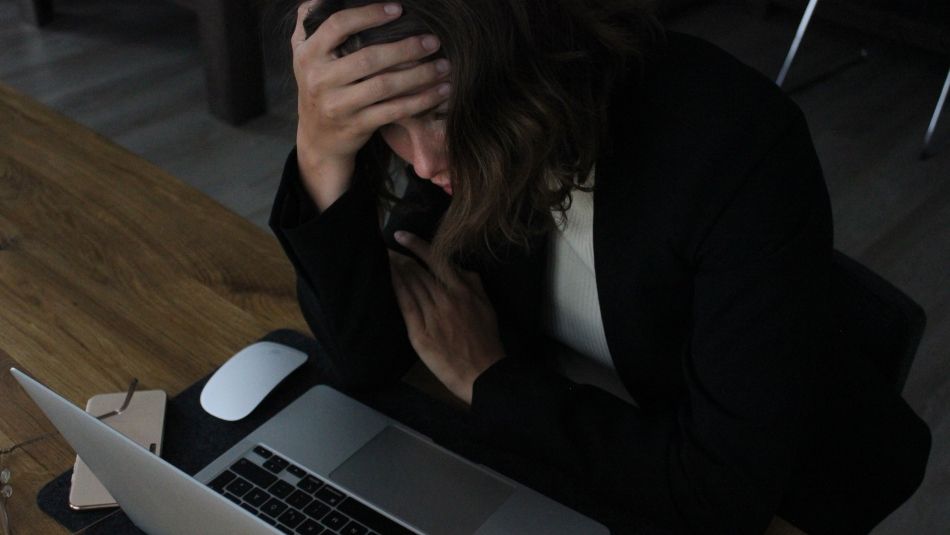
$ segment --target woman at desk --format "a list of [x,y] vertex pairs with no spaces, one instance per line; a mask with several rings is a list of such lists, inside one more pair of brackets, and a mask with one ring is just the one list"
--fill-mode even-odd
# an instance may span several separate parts
[[[832,219],[824,180],[803,115],[773,84],[708,43],[661,29],[637,3],[608,0],[404,0],[400,5],[354,0],[325,0],[300,4],[292,40],[299,113],[297,146],[288,159],[270,223],[298,272],[301,309],[346,385],[368,389],[401,376],[418,357],[470,410],[482,429],[499,445],[548,462],[601,491],[601,498],[677,532],[759,533],[791,524],[811,534],[866,532],[908,497],[920,482],[929,446],[929,430],[883,381],[860,371],[860,387],[834,374],[863,366],[828,351]],[[391,175],[405,169],[407,184],[400,198],[390,193]],[[576,376],[581,369],[605,370],[604,378]],[[545,338],[574,351],[555,351]]]

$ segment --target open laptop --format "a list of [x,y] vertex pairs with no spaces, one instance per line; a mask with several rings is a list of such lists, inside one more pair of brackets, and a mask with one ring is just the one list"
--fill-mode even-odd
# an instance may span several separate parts
[[592,520],[485,467],[477,465],[438,446],[428,438],[323,384],[312,388],[211,463],[192,478],[23,373],[11,368],[12,374],[109,491],[135,525],[149,534],[232,534],[275,533],[368,535],[441,534],[606,534],[609,530]]

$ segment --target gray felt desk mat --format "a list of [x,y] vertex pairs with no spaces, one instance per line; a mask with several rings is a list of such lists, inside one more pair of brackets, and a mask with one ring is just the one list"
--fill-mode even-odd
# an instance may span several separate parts
[[[550,467],[483,444],[477,439],[466,414],[433,399],[401,382],[368,396],[350,395],[432,438],[436,443],[494,469],[586,514],[611,528],[612,533],[665,533],[650,527],[643,519],[610,506],[590,492],[582,489],[566,475]],[[167,404],[162,458],[189,474],[194,474],[314,385],[323,382],[334,385],[320,364],[326,362],[317,341],[294,331],[280,330],[267,334],[262,340],[274,341],[303,350],[310,356],[309,361],[289,377],[249,416],[239,422],[226,422],[206,414],[199,404],[200,392],[209,377],[203,378],[170,400]],[[83,530],[86,535],[122,535],[143,533],[118,509],[75,512],[67,506],[72,469],[51,481],[38,492],[37,503],[41,510],[72,532]]]

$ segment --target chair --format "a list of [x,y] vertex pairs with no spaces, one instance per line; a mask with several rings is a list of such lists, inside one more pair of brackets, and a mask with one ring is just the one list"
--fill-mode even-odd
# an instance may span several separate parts
[[[262,39],[258,25],[257,0],[173,0],[177,3],[197,13],[202,50],[205,57],[205,68],[209,107],[212,114],[231,124],[240,124],[265,112],[266,104]],[[52,21],[54,13],[53,0],[17,0],[22,18],[27,22],[41,27]]]
[[892,378],[898,394],[902,391],[923,334],[926,318],[923,309],[909,297],[893,285],[858,262],[835,250],[832,262],[833,314],[833,323],[836,327],[835,340],[835,349],[848,354],[861,355],[874,364],[886,377]]
[[[782,87],[792,64],[796,56],[802,40],[814,13],[818,0],[808,0],[802,17],[783,65],[776,79],[776,85]],[[924,159],[932,155],[931,145],[934,132],[940,117],[950,86],[950,70],[948,74],[926,132],[920,158]],[[763,11],[769,0],[756,0],[749,3],[758,6],[758,11]],[[862,50],[862,56],[866,53]],[[926,2],[923,7],[927,7]]]

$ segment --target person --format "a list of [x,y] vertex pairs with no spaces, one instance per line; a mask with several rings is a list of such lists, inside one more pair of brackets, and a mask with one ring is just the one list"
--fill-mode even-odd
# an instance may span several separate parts
[[[368,391],[400,378],[419,359],[465,406],[488,438],[503,447],[562,469],[617,509],[633,510],[672,532],[758,534],[782,524],[812,534],[866,532],[907,498],[920,483],[931,441],[927,427],[872,368],[855,356],[831,352],[830,279],[832,232],[829,199],[805,119],[797,106],[766,79],[707,42],[663,29],[639,3],[620,0],[404,0],[397,4],[357,0],[314,0],[298,5],[291,41],[299,111],[296,147],[288,157],[270,223],[297,272],[300,308],[344,386]],[[580,380],[548,340],[601,372],[599,379]]]

